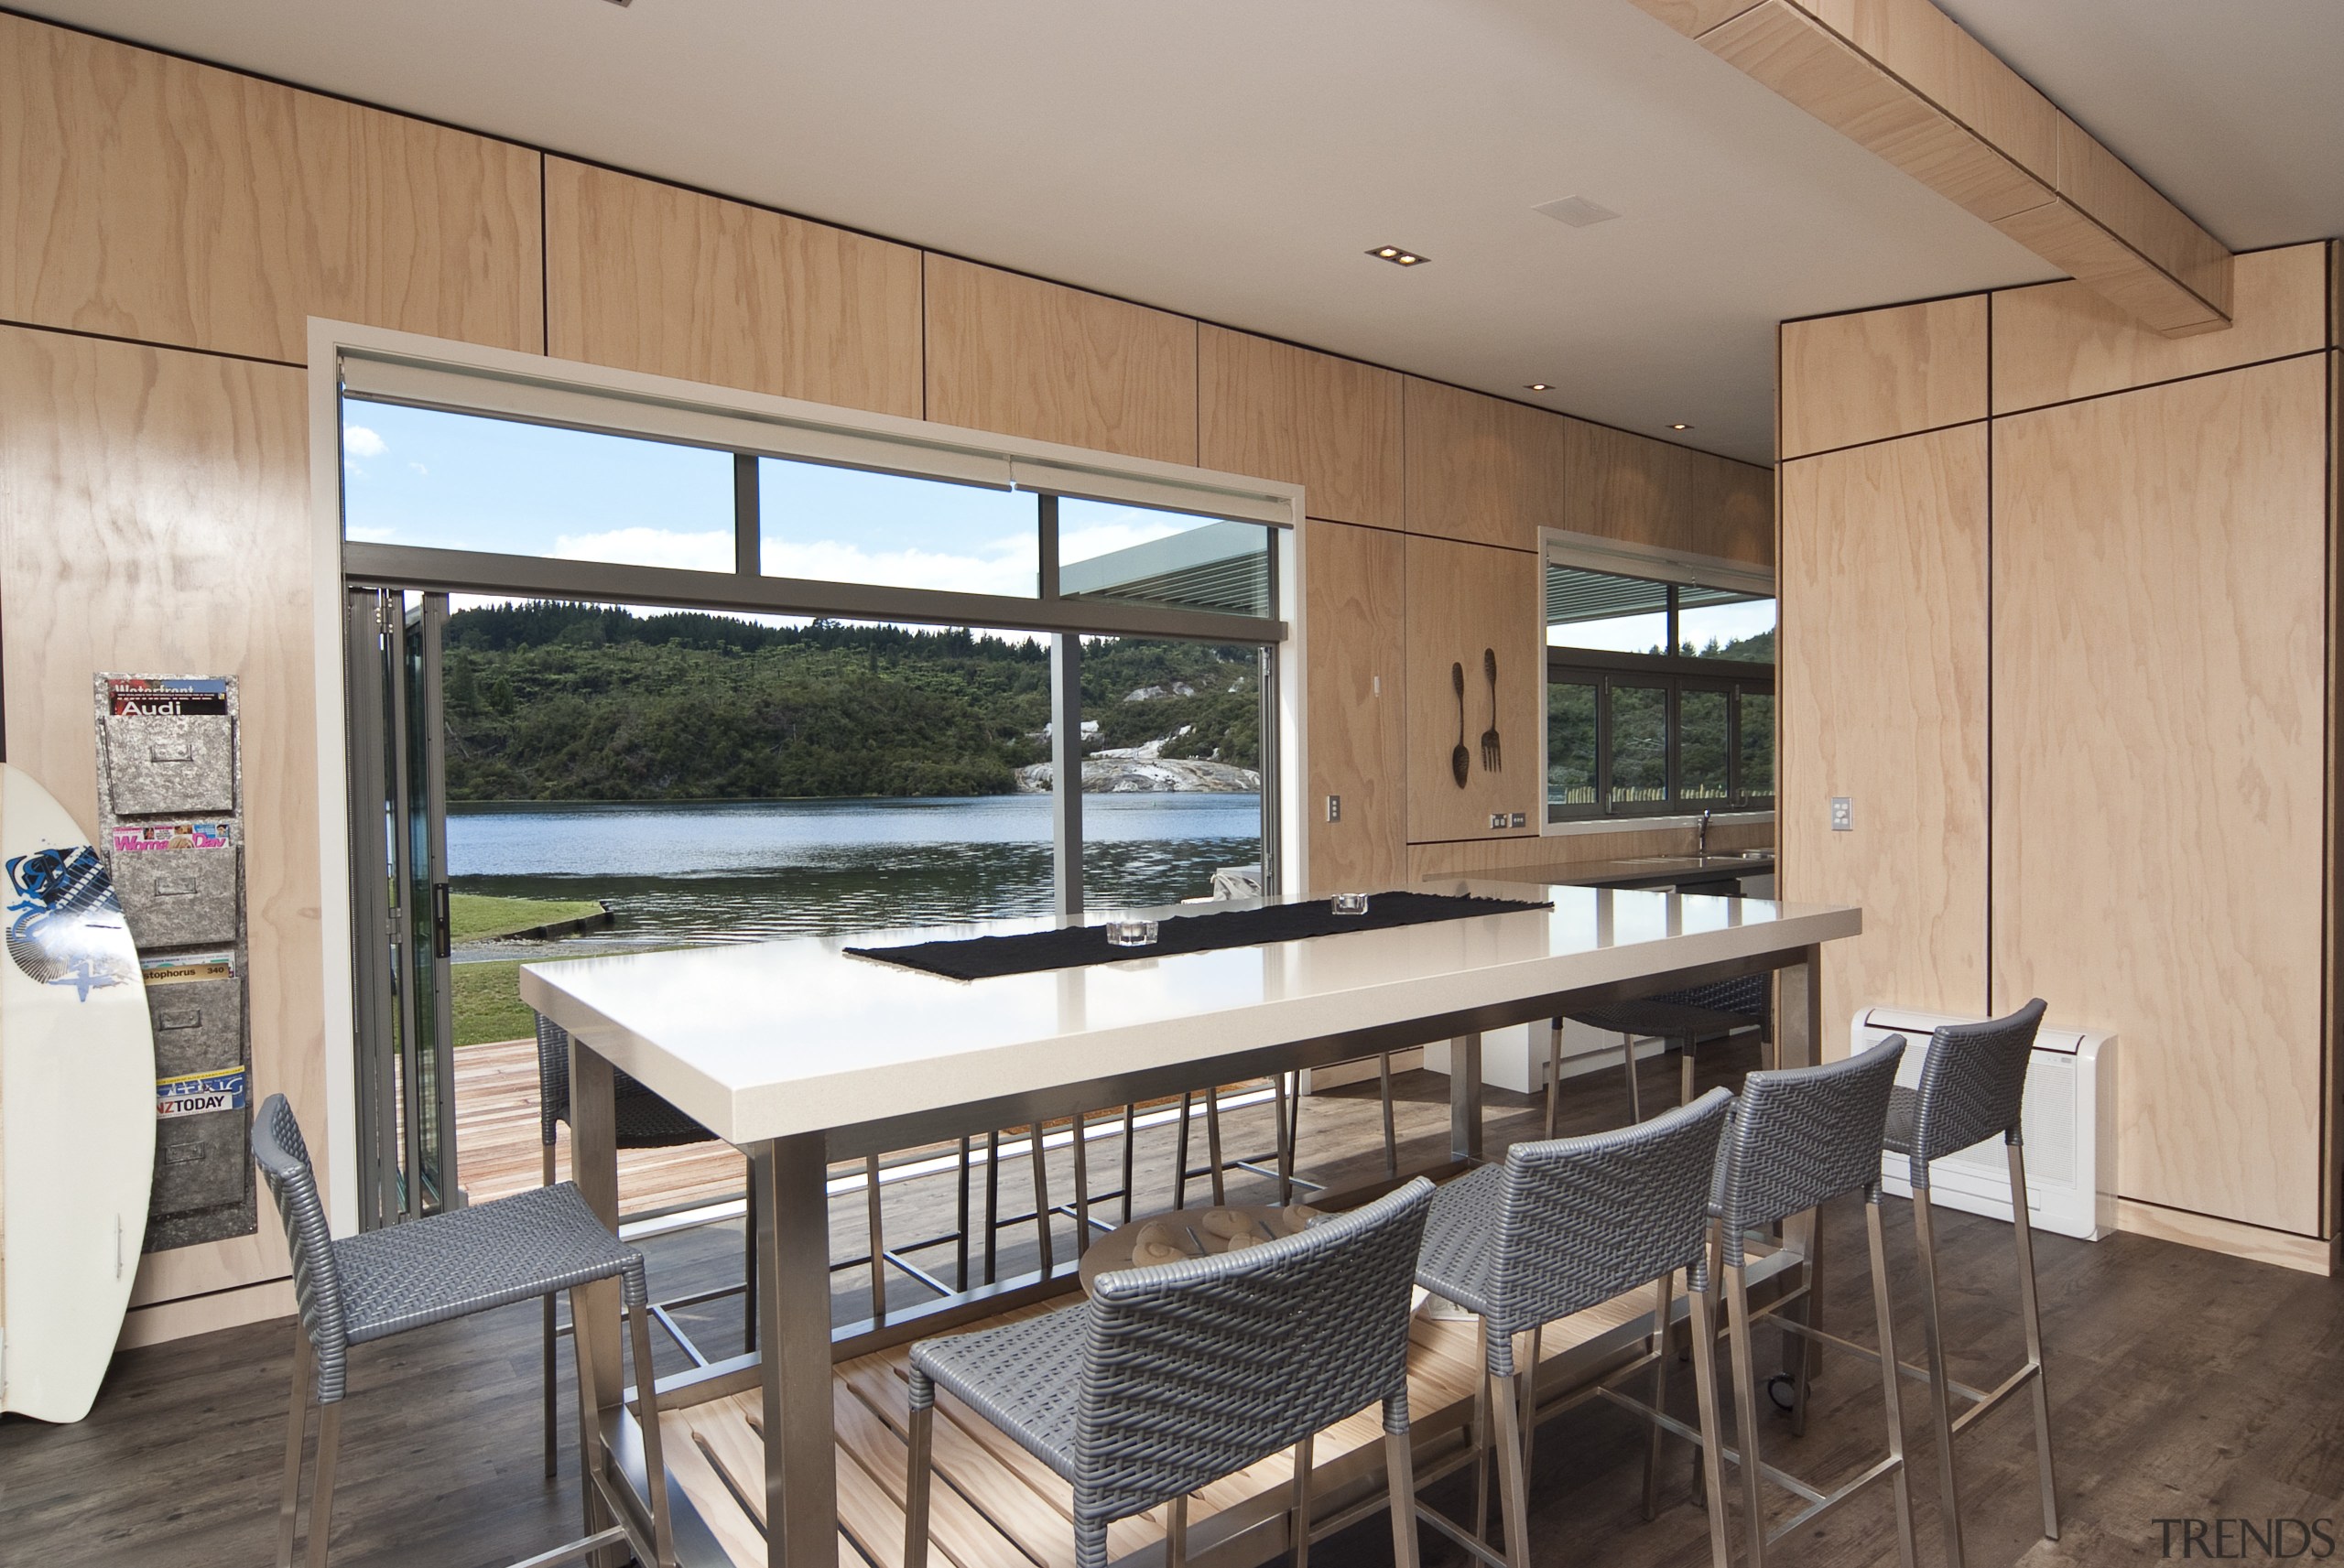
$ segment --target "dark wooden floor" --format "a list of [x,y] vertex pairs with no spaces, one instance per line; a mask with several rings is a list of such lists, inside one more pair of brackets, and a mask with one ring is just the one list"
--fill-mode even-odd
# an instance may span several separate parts
[[[2024,1405],[1997,1413],[1962,1441],[1971,1564],[2158,1561],[2162,1518],[2344,1518],[2344,1284],[2122,1235],[2094,1245],[2042,1238],[2040,1264],[2066,1530],[2057,1543],[2041,1541]],[[269,1560],[284,1430],[290,1329],[281,1325],[239,1329],[122,1355],[91,1418],[71,1428],[0,1419],[0,1567],[238,1568]],[[524,1306],[421,1331],[354,1351],[335,1535],[338,1563],[473,1568],[513,1562],[574,1532],[579,1509],[572,1455],[555,1484],[539,1473],[537,1309]],[[1597,1404],[1567,1413],[1541,1432],[1533,1479],[1533,1553],[1540,1564],[1694,1564],[1706,1561],[1706,1540],[1678,1454],[1657,1523],[1640,1518],[1641,1435],[1628,1415]],[[1953,1215],[1941,1227],[1956,1376],[1988,1383],[2017,1351],[2008,1227]],[[1883,1437],[1876,1373],[1834,1358],[1820,1378],[1804,1441],[1770,1411],[1762,1432],[1771,1458],[1813,1478],[1832,1478],[1871,1457]],[[1894,1562],[1886,1493],[1856,1501],[1779,1550],[1784,1561],[1828,1565]],[[1872,1337],[1860,1206],[1845,1201],[1826,1214],[1827,1322],[1860,1339]],[[676,1295],[738,1276],[739,1229],[714,1226],[648,1240],[656,1293]],[[1372,1085],[1311,1103],[1305,1150],[1380,1168]],[[1405,1080],[1404,1130],[1417,1158],[1433,1155],[1446,1132],[1445,1080],[1416,1074]],[[1890,1202],[1890,1257],[1904,1348],[1918,1354],[1909,1208]],[[1933,1454],[1914,1396],[1907,1407],[1924,1563],[1939,1563]],[[1380,1518],[1314,1549],[1314,1563],[1384,1568],[1390,1543]],[[1574,1131],[1620,1119],[1612,1080],[1579,1079],[1565,1097]],[[687,1317],[714,1354],[737,1347],[738,1304],[722,1301]],[[1492,1143],[1536,1130],[1531,1108],[1492,1091]],[[939,1197],[891,1193],[889,1224],[915,1235]],[[836,1281],[841,1318],[862,1315],[865,1285],[857,1271]],[[1752,1062],[1718,1053],[1705,1076],[1729,1082]],[[1151,1152],[1143,1197],[1168,1188],[1160,1152]],[[1646,1098],[1665,1101],[1673,1073],[1653,1063]],[[1426,1531],[1427,1564],[1462,1559]],[[907,1303],[921,1293],[906,1281],[892,1295]],[[1266,1142],[1266,1116],[1243,1142]]]

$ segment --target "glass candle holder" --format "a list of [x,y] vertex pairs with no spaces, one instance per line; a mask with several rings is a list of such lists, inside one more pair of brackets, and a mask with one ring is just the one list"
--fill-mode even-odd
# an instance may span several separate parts
[[1156,920],[1131,918],[1110,920],[1103,925],[1108,944],[1120,947],[1140,947],[1154,945],[1158,938],[1158,924]]
[[1340,892],[1332,896],[1331,903],[1332,912],[1339,915],[1358,915],[1367,914],[1370,904],[1370,895],[1364,892]]

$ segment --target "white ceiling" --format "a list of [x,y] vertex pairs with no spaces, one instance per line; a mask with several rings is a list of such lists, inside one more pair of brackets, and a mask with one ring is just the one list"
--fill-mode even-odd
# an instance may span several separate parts
[[[2038,260],[1621,0],[865,0],[859,4],[765,0],[402,0],[392,7],[353,0],[12,0],[23,8],[104,32],[1662,436],[1764,462],[1770,457],[1774,323],[1782,319],[2052,276]],[[2344,56],[2344,5],[2331,0],[1949,0],[1949,7],[2236,245],[2344,232],[2344,117],[2326,76]],[[1529,209],[1576,193],[1623,216],[1575,230]],[[1385,242],[1418,250],[1431,265],[1405,270],[1362,254]]]

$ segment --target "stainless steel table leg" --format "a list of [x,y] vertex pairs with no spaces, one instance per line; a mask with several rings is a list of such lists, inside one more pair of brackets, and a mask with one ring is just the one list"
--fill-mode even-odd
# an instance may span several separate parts
[[826,1138],[814,1132],[754,1144],[749,1149],[752,1185],[758,1202],[759,1327],[765,1459],[765,1508],[769,1568],[837,1568],[837,1509],[831,1379]]
[[[570,1070],[572,1175],[581,1196],[604,1225],[615,1232],[619,1224],[613,1072],[608,1062],[572,1035]],[[621,1346],[622,1319],[619,1282],[613,1278],[572,1290],[573,1332],[581,1378],[591,1386],[581,1389],[581,1410],[607,1413],[618,1409],[625,1396]],[[582,1437],[581,1490],[584,1496],[585,1529],[589,1536],[614,1524],[591,1478],[601,1468],[591,1433]],[[629,1560],[628,1549],[624,1545],[602,1548],[586,1560],[594,1568],[616,1568]]]
[[1478,1032],[1452,1040],[1450,1053],[1451,1153],[1459,1160],[1480,1161],[1483,1152],[1482,1103],[1482,1037]]

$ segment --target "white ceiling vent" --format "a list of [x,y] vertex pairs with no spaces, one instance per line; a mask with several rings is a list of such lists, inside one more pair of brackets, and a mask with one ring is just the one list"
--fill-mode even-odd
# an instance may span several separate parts
[[1621,215],[1582,196],[1573,195],[1536,205],[1533,210],[1574,228],[1584,228],[1616,219]]

